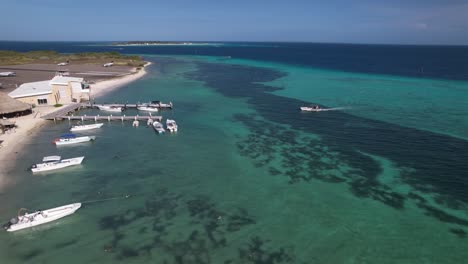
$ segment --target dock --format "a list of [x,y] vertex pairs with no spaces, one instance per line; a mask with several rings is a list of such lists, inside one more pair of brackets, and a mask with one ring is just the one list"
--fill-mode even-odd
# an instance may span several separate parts
[[172,109],[173,105],[171,101],[168,105],[159,101],[158,103],[134,104],[120,104],[116,103],[110,104],[104,104],[82,103],[73,103],[66,106],[58,110],[43,116],[41,118],[48,120],[93,120],[97,121],[100,120],[106,120],[111,121],[116,120],[123,121],[146,120],[151,119],[161,121],[163,116],[154,116],[149,113],[149,115],[134,115],[130,116],[124,115],[76,115],[70,114],[76,111],[83,108],[96,108],[99,106],[108,106],[130,108],[137,108],[140,106],[148,106],[160,108]]
[[56,119],[57,116],[65,116],[70,113],[76,111],[80,109],[83,105],[82,103],[72,103],[58,110],[43,116],[41,118],[48,120],[52,120]]
[[146,115],[142,116],[138,115],[134,116],[119,115],[115,116],[111,115],[64,115],[62,116],[56,116],[51,119],[55,120],[59,119],[60,120],[78,120],[82,121],[89,120],[99,121],[97,120],[118,121],[127,121],[144,120],[146,121],[150,119],[160,121],[162,120],[162,116],[158,116]]
[[90,108],[96,108],[99,106],[117,107],[130,108],[136,108],[140,106],[147,106],[154,107],[162,109],[172,109],[173,107],[172,101],[168,104],[160,102],[161,103],[147,103],[127,104],[114,103],[106,104],[99,104],[95,103],[91,104],[83,104],[83,107]]

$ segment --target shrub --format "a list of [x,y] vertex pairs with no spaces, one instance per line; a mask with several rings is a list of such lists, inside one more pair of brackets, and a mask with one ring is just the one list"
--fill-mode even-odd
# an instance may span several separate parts
[[63,106],[63,104],[55,104],[54,107],[59,107]]

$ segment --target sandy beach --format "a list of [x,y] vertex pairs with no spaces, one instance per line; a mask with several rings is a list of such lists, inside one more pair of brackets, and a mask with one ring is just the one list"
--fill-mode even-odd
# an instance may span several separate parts
[[143,68],[142,68],[138,71],[135,69],[133,73],[120,77],[114,78],[109,80],[101,81],[91,85],[91,94],[92,98],[96,98],[125,85],[138,79],[142,77],[147,73],[145,68],[152,64],[148,61]]
[[[8,177],[10,171],[16,163],[17,156],[25,144],[28,144],[31,138],[42,126],[46,125],[48,121],[41,118],[44,115],[60,109],[52,106],[43,106],[34,108],[32,114],[15,118],[7,119],[10,121],[16,123],[16,128],[4,134],[0,134],[0,141],[3,141],[0,147],[0,193],[7,185],[14,183],[14,179]],[[92,98],[96,98],[136,80],[142,77],[146,74],[146,67],[152,63],[148,63],[138,71],[135,68],[134,73],[113,79],[97,82],[91,85]]]

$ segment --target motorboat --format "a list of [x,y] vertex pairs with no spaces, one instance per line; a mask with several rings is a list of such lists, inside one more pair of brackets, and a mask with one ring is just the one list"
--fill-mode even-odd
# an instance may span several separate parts
[[81,164],[84,158],[84,156],[67,159],[62,160],[60,156],[47,156],[43,158],[43,163],[41,163],[35,164],[31,166],[31,171],[34,172],[40,172],[53,170]]
[[146,105],[141,105],[143,106],[138,106],[137,109],[141,111],[156,112],[160,111],[159,110],[159,108],[154,106]]
[[155,131],[159,134],[165,133],[165,130],[163,126],[160,122],[156,121],[154,122],[153,123],[153,127]]
[[160,108],[173,108],[173,104],[174,103],[170,102],[168,104],[157,100],[158,101],[151,101],[150,105],[159,107]]
[[55,139],[53,143],[57,145],[57,146],[62,145],[67,145],[79,143],[87,142],[95,140],[96,137],[94,136],[83,136],[77,137],[77,135],[75,134],[64,134],[59,138]]
[[306,107],[308,106],[302,107],[300,107],[301,111],[316,112],[322,111],[326,110],[317,105],[313,105],[315,106]]
[[7,223],[3,226],[5,230],[11,232],[20,230],[36,226],[57,220],[61,218],[65,217],[74,213],[81,207],[82,203],[75,203],[66,205],[45,210],[39,210],[32,213],[26,213],[21,216],[21,212],[28,209],[21,208],[18,212],[18,216],[13,218]]
[[76,125],[71,128],[70,131],[80,131],[94,129],[99,128],[103,126],[103,123],[95,123],[97,124],[81,125]]
[[102,105],[98,105],[96,106],[100,109],[99,110],[111,112],[122,112],[124,108],[123,107],[115,106]]
[[166,126],[167,130],[169,130],[171,132],[176,132],[178,131],[178,127],[176,122],[175,120],[167,119],[166,122]]

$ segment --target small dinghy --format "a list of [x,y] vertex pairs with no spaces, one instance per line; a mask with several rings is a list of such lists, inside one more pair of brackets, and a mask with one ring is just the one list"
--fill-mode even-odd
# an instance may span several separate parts
[[66,134],[64,135],[63,135],[59,138],[55,139],[53,143],[57,145],[58,146],[63,145],[67,145],[79,143],[87,142],[95,140],[96,137],[94,136],[84,136],[78,137],[74,134]]
[[97,124],[81,125],[76,125],[71,128],[70,131],[80,131],[94,129],[99,128],[103,126],[103,123],[95,123]]
[[175,120],[167,119],[166,122],[167,131],[168,129],[171,133],[179,131],[178,130],[178,128],[177,124]]
[[147,105],[141,105],[143,106],[139,106],[136,108],[140,111],[156,112],[160,111],[159,110],[158,107]]
[[99,110],[111,112],[121,112],[123,111],[123,107],[114,106],[98,105],[96,106],[100,109]]
[[21,216],[21,212],[25,210],[24,208],[20,209],[17,217],[12,218],[9,222],[4,225],[3,226],[5,230],[11,232],[23,229],[32,227],[46,223],[51,222],[72,214],[76,211],[81,207],[81,203],[75,203],[71,204],[49,209],[37,211],[33,213],[27,213]]
[[165,130],[163,126],[160,122],[156,121],[153,123],[153,127],[155,131],[159,134],[165,133]]
[[53,170],[81,164],[84,158],[84,156],[75,158],[65,159],[61,160],[61,156],[47,156],[43,158],[43,163],[36,164],[32,165],[31,170],[33,172],[40,172]]

